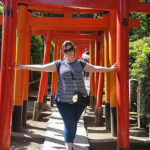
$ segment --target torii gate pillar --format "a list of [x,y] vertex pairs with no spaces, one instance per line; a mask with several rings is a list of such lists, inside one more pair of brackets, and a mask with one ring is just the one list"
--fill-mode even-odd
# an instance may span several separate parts
[[10,141],[11,129],[12,109],[13,90],[14,74],[15,55],[16,33],[16,28],[17,8],[17,0],[5,0],[4,8],[3,25],[2,43],[1,58],[1,67],[0,86],[0,149],[7,150],[11,149],[10,148]]
[[117,64],[118,62],[117,69],[117,104],[118,108],[117,113],[118,129],[117,136],[118,137],[117,150],[128,150],[129,148],[129,97],[128,83],[129,77],[129,66],[128,62],[129,54],[129,46],[128,48],[129,42],[129,23],[128,25],[129,17],[129,9],[128,11],[129,4],[129,0],[118,0],[118,4],[119,8],[117,12]]

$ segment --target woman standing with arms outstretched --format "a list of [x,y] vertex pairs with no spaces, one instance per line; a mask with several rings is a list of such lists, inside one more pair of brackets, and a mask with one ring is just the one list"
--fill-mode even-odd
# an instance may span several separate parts
[[85,106],[75,103],[72,100],[75,90],[74,84],[72,79],[71,72],[71,70],[74,76],[77,88],[82,94],[87,95],[87,93],[84,82],[82,74],[83,71],[88,72],[107,72],[112,71],[116,69],[116,65],[111,66],[113,67],[108,68],[100,66],[95,66],[84,61],[80,60],[76,60],[75,57],[76,49],[73,43],[69,41],[65,41],[62,46],[62,49],[64,53],[64,59],[62,60],[57,60],[48,64],[42,65],[23,65],[17,64],[16,67],[18,69],[25,69],[33,71],[38,71],[53,72],[58,71],[58,84],[57,91],[55,99],[55,103],[56,103],[61,116],[64,122],[64,137],[66,148],[66,150],[72,150],[73,148],[73,142],[75,138],[77,128],[77,124],[81,115],[85,108]]

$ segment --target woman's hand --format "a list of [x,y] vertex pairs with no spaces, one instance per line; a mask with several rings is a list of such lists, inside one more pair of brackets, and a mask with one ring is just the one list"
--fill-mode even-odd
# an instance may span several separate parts
[[15,67],[17,70],[24,69],[23,66],[24,65],[16,64],[15,63]]
[[111,70],[116,70],[117,67],[117,63],[116,63],[111,66]]

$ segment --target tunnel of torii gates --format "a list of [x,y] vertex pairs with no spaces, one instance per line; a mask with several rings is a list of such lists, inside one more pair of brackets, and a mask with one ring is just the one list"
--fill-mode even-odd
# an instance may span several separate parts
[[[6,0],[2,1],[4,5],[4,11],[3,20],[1,20],[3,26],[2,37],[1,62],[0,96],[0,149],[4,149],[6,150],[10,149],[10,144],[11,126],[13,131],[20,131],[22,125],[26,123],[25,115],[28,96],[29,76],[29,72],[24,70],[15,70],[14,67],[15,62],[18,64],[30,64],[30,40],[31,34],[44,35],[44,47],[45,45],[43,64],[48,63],[49,61],[51,41],[54,41],[55,48],[53,60],[62,59],[63,55],[61,52],[61,45],[64,40],[70,40],[74,42],[77,47],[77,51],[76,58],[80,58],[82,50],[87,47],[90,49],[90,63],[97,65],[111,66],[115,62],[117,62],[117,72],[105,73],[105,92],[106,114],[106,118],[109,118],[107,111],[111,110],[111,120],[112,135],[116,137],[116,126],[117,128],[117,150],[125,150],[129,149],[129,100],[128,79],[129,81],[128,72],[128,67],[129,47],[128,49],[129,30],[131,30],[135,27],[139,27],[139,20],[129,19],[129,12],[150,13],[150,3],[139,2],[138,0],[109,0],[105,1],[101,0],[92,0],[92,4],[90,0],[74,0],[70,1],[66,0],[59,1],[49,0]],[[90,76],[91,99],[97,99],[95,106],[97,111],[101,107],[102,93],[104,78],[104,73],[91,73]],[[37,102],[37,109],[39,114],[41,105],[47,96],[48,74],[42,71]],[[72,18],[72,14],[93,14],[96,13],[103,13],[103,18]],[[64,17],[59,18],[53,17],[40,17],[32,16],[32,12],[42,12],[56,14],[64,14]],[[53,73],[52,77],[51,92],[52,100],[56,90],[57,73]],[[106,125],[109,129],[109,120],[106,119]],[[116,111],[117,113],[117,125],[116,122]],[[14,106],[12,111],[12,102]]]

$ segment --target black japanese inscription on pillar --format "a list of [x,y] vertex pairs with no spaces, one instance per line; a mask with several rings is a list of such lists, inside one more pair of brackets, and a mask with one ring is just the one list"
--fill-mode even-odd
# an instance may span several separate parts
[[122,24],[124,27],[128,26],[128,22],[127,18],[123,18]]
[[4,16],[8,16],[13,17],[13,12],[12,8],[10,8],[6,7],[4,10]]

